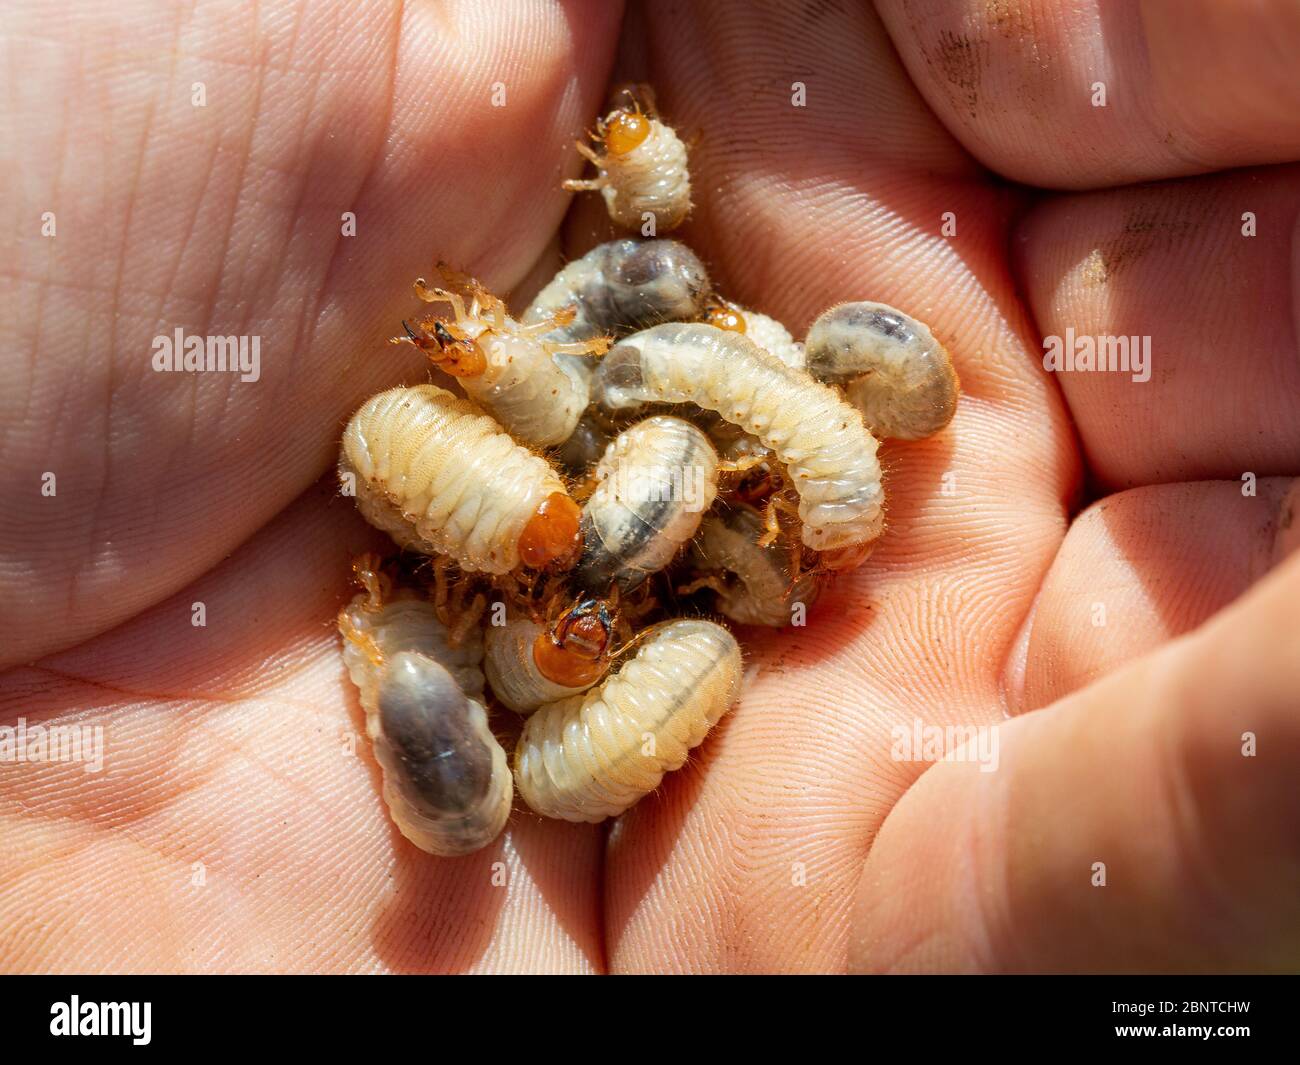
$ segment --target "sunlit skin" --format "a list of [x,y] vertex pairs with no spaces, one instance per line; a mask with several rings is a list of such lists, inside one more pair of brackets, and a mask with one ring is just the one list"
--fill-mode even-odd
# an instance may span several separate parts
[[[22,165],[0,172],[7,212],[0,417],[0,724],[68,722],[104,728],[104,767],[0,763],[0,884],[0,969],[73,971],[836,971],[846,969],[1293,969],[1300,952],[1300,862],[1295,785],[1300,757],[1300,573],[1278,516],[1300,461],[1300,362],[1294,332],[1297,121],[1294,29],[1267,5],[1056,4],[997,5],[888,0],[869,5],[666,4],[627,29],[643,66],[612,73],[620,32],[618,5],[266,3],[172,10],[139,0],[100,5],[22,0],[0,10],[9,83],[26,87],[8,122]],[[412,312],[411,282],[442,256],[505,295],[585,252],[609,223],[599,196],[565,197],[556,180],[590,165],[572,149],[622,76],[652,83],[677,128],[701,133],[690,158],[696,207],[681,231],[725,293],[803,333],[818,313],[842,300],[872,299],[915,310],[951,352],[964,386],[956,417],[935,439],[883,446],[888,528],[862,569],[834,577],[799,631],[743,634],[749,683],[741,702],[681,769],[623,818],[617,833],[514,814],[501,841],[471,857],[437,861],[407,845],[389,821],[334,627],[357,553],[394,550],[338,493],[330,473],[346,418],[378,390],[428,379],[426,353],[384,342]],[[261,379],[150,371],[150,342],[178,326],[190,334],[261,336]],[[1044,372],[1042,337],[1077,332],[1152,336],[1152,378]],[[926,725],[1000,725],[999,768],[895,760],[893,734]],[[975,94],[937,57],[955,40],[977,40],[982,76]],[[814,70],[804,110],[789,106],[790,56]],[[506,73],[510,106],[489,108],[486,88]],[[1109,106],[1091,107],[1087,86],[1105,68]],[[207,106],[191,106],[190,82],[206,82]],[[1110,870],[1104,890],[1089,883],[1097,860]],[[57,216],[57,237],[39,235],[43,212]]]

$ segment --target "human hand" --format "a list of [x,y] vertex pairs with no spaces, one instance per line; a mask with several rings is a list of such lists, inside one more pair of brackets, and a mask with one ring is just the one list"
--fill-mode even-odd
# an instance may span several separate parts
[[[143,2],[88,13],[30,5],[4,14],[8,81],[18,88],[4,139],[24,152],[14,189],[2,356],[20,385],[4,394],[0,606],[5,638],[0,720],[104,726],[103,772],[62,764],[0,764],[0,880],[0,965],[17,970],[712,970],[1261,968],[1294,966],[1300,922],[1294,800],[1300,568],[1293,562],[1227,607],[1284,553],[1300,439],[1295,329],[1295,168],[1188,174],[1300,158],[1300,109],[1286,59],[1300,33],[1273,10],[1222,25],[1116,4],[1097,16],[1044,3],[995,6],[958,18],[952,5],[880,2],[880,15],[855,5],[652,5],[620,21],[615,5],[448,7],[288,3],[180,14]],[[954,423],[935,439],[884,446],[889,529],[868,565],[831,586],[802,629],[747,635],[757,673],[743,699],[687,766],[608,831],[516,815],[499,844],[466,859],[436,860],[411,848],[389,824],[332,629],[351,555],[384,544],[335,493],[330,470],[343,421],[367,394],[425,375],[416,356],[383,343],[412,302],[408,283],[440,257],[477,273],[493,290],[528,290],[595,239],[596,197],[582,199],[566,227],[561,178],[579,172],[572,140],[622,77],[651,81],[672,124],[701,136],[691,156],[696,212],[682,232],[728,295],[801,331],[821,309],[844,298],[889,301],[930,324],[954,354],[965,390]],[[180,326],[188,334],[261,336],[260,378],[153,373],[150,342]],[[1152,376],[1043,373],[1041,335],[1150,335]],[[998,769],[894,758],[894,728],[994,725]],[[1160,179],[1161,185],[1039,196],[1010,180],[1069,190]]]

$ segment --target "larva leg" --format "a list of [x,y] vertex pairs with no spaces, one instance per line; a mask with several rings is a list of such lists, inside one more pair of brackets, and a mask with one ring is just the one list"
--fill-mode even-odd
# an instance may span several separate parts
[[549,354],[589,355],[598,356],[605,354],[609,349],[611,342],[608,337],[597,337],[591,339],[573,342],[558,342],[545,340],[541,342],[543,349]]
[[602,176],[591,179],[565,179],[562,183],[562,188],[567,191],[578,192],[603,190],[608,184],[608,177]]
[[[377,669],[384,667],[385,659],[382,651],[369,632],[357,626],[350,614],[345,610],[338,615],[338,626],[343,637],[360,651],[371,665]],[[360,607],[368,612],[376,612],[367,599]]]
[[474,598],[468,606],[458,612],[458,616],[449,629],[449,640],[453,646],[459,646],[465,639],[469,632],[477,626],[487,608],[487,599],[483,592],[475,593]]
[[359,556],[354,560],[352,568],[355,582],[363,588],[367,595],[366,609],[372,612],[380,610],[391,591],[391,579],[382,572],[382,562],[378,555],[368,552]]
[[421,301],[428,303],[444,302],[449,304],[452,308],[454,320],[457,324],[463,322],[469,317],[462,295],[439,288],[429,288],[423,278],[419,278],[412,284],[416,295]]
[[763,524],[764,532],[757,542],[758,546],[766,548],[777,540],[781,533],[779,512],[782,507],[782,501],[780,495],[774,494],[769,497],[763,513]]
[[744,472],[762,464],[767,460],[767,456],[760,454],[750,454],[737,459],[720,459],[718,465],[719,472],[727,473]]
[[714,574],[706,574],[676,588],[676,593],[684,597],[692,595],[699,591],[707,588],[719,593],[724,593],[727,589],[725,581],[721,577]]

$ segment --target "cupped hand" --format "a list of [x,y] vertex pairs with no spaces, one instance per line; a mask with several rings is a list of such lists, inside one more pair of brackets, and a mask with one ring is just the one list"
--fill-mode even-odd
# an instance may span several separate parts
[[[1292,70],[1300,26],[1282,5],[881,2],[877,3],[562,4],[280,3],[181,6],[139,1],[107,6],[13,4],[4,12],[6,266],[0,294],[1,392],[0,725],[102,727],[104,764],[0,761],[0,967],[10,970],[625,970],[684,971],[1249,969],[1293,967],[1300,947],[1300,837],[1293,785],[1300,758],[1300,562],[1289,562],[1300,465],[1297,209],[1300,97]],[[333,627],[352,555],[383,543],[336,493],[329,472],[343,421],[368,393],[426,375],[416,355],[384,342],[413,303],[409,282],[443,258],[518,296],[603,235],[594,196],[570,213],[560,182],[580,170],[572,142],[621,79],[647,80],[692,149],[695,213],[683,232],[728,295],[802,330],[841,299],[881,299],[926,320],[954,354],[964,385],[956,420],[932,440],[884,445],[889,529],[871,561],[830,588],[800,629],[745,634],[752,678],[741,702],[686,767],[611,828],[542,821],[520,808],[499,843],[469,858],[439,861],[411,848],[388,821]],[[261,338],[258,377],[155,372],[152,343],[175,331]],[[1150,374],[1044,370],[1044,337],[1149,336]],[[943,734],[940,749],[913,750],[909,738]]]

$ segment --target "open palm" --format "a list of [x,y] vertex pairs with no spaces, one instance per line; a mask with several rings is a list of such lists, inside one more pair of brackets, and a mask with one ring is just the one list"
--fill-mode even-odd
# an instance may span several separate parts
[[[102,725],[105,765],[0,762],[0,967],[11,970],[616,970],[1292,968],[1300,954],[1300,836],[1293,782],[1300,759],[1300,565],[1292,562],[1228,606],[1287,553],[1300,453],[1296,253],[1300,96],[1289,66],[1300,28],[1267,6],[1218,25],[1211,4],[1182,4],[1183,20],[1135,5],[917,2],[695,5],[306,3],[171,5],[142,1],[94,7],[11,4],[4,18],[6,249],[0,327],[8,386],[0,398],[0,723]],[[652,82],[667,118],[690,136],[696,211],[683,232],[727,295],[801,330],[840,299],[881,299],[926,320],[954,353],[964,388],[955,422],[931,441],[885,445],[888,532],[867,566],[833,584],[801,629],[745,635],[753,667],[744,699],[687,766],[611,828],[545,822],[519,809],[499,843],[467,859],[437,860],[410,847],[388,821],[333,627],[353,554],[384,543],[336,493],[330,471],[343,421],[373,391],[426,374],[416,355],[383,342],[412,304],[409,283],[441,257],[524,299],[567,258],[604,236],[595,196],[569,207],[559,183],[580,169],[572,141],[623,77]],[[154,373],[151,342],[175,331],[261,337],[261,377]],[[1152,375],[1043,372],[1041,338],[1066,333],[1151,336]],[[895,758],[895,728],[996,724],[999,767]]]

